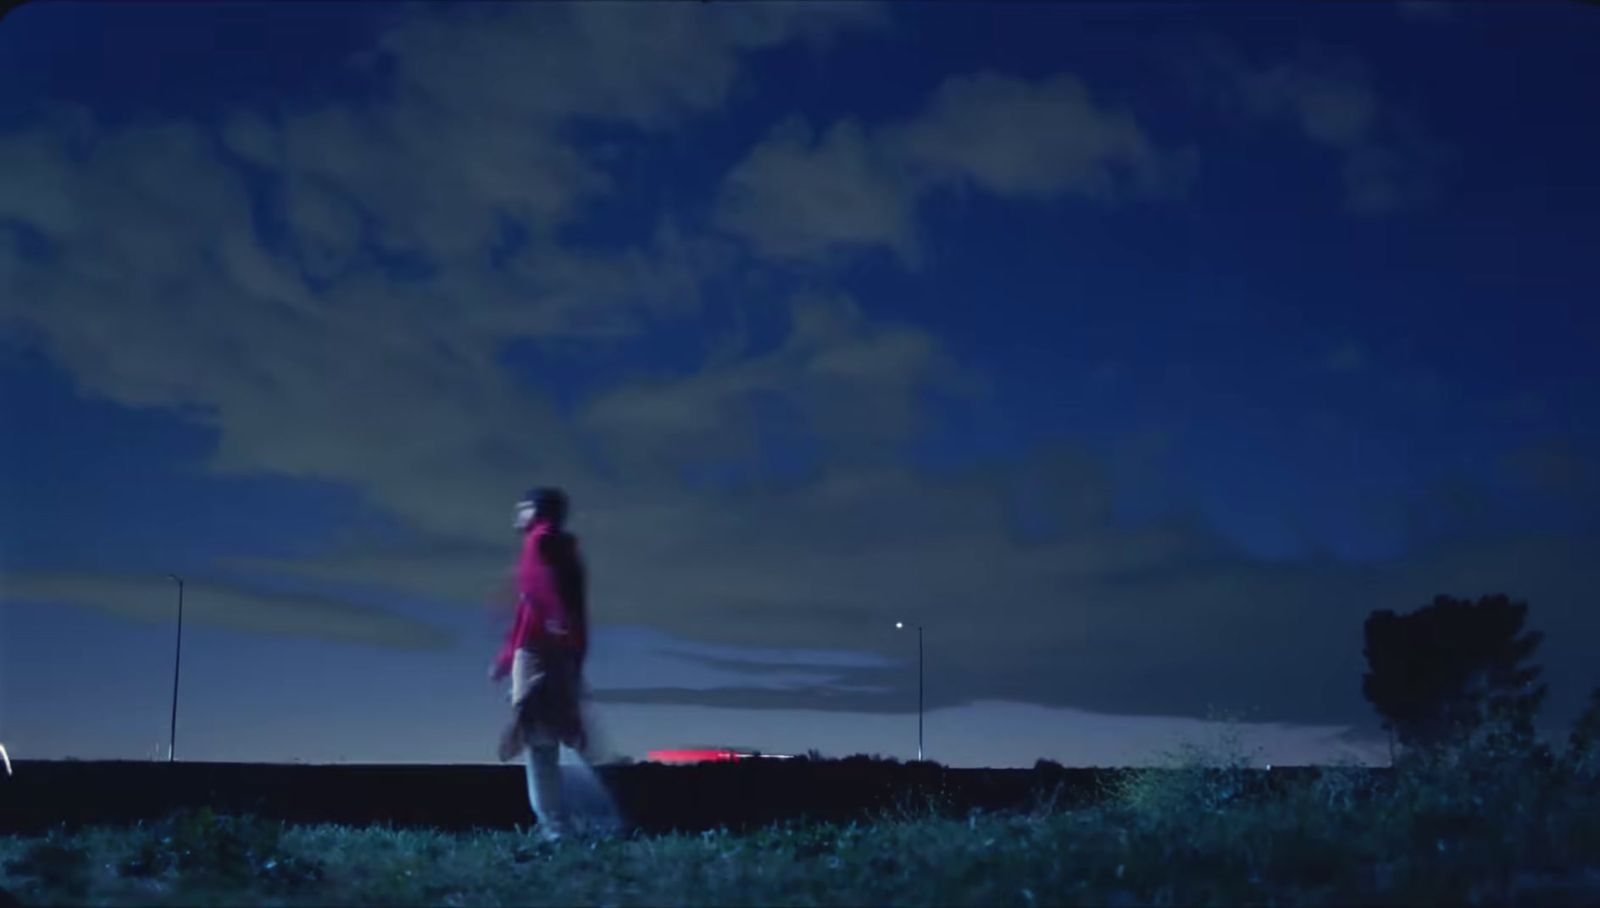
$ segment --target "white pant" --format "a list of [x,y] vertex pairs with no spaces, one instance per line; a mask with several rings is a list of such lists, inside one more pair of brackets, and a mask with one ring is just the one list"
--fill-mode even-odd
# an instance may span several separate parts
[[518,647],[514,652],[510,681],[510,698],[513,705],[520,703],[530,692],[542,675],[544,670],[537,655],[529,650]]
[[558,836],[567,832],[568,825],[561,799],[560,744],[537,733],[529,733],[525,757],[525,768],[529,801],[541,827],[547,836]]
[[[561,799],[560,744],[546,730],[535,728],[524,728],[525,752],[525,772],[530,805],[547,837],[566,833],[568,825]],[[515,651],[511,676],[511,700],[514,706],[529,694],[544,672],[537,655],[520,647]]]

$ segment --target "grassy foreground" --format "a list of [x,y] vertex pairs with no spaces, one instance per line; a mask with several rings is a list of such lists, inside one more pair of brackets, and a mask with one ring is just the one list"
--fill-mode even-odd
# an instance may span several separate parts
[[1261,793],[1244,761],[1193,761],[1180,772],[1134,774],[1094,807],[948,817],[935,804],[863,824],[774,827],[752,833],[599,838],[545,846],[518,832],[445,833],[381,828],[303,827],[197,812],[134,828],[94,828],[30,838],[0,838],[0,886],[22,903],[98,904],[773,905],[1339,904],[1600,904],[1600,759],[1582,751],[1556,756],[1537,746],[1490,741],[1406,766],[1381,782],[1359,768],[1333,769],[1273,793]]

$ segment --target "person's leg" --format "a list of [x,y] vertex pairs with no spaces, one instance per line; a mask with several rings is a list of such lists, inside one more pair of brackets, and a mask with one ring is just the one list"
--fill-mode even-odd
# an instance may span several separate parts
[[[559,835],[564,831],[561,800],[558,739],[550,733],[543,718],[544,704],[548,699],[548,667],[539,653],[519,648],[514,655],[511,694],[521,740],[512,739],[511,743],[523,745],[524,750],[526,783],[529,801],[544,836]],[[511,751],[511,747],[503,747],[502,752]]]
[[558,837],[568,831],[562,803],[559,758],[560,754],[559,743],[547,735],[533,731],[525,734],[526,746],[526,774],[529,800],[543,835],[547,837]]

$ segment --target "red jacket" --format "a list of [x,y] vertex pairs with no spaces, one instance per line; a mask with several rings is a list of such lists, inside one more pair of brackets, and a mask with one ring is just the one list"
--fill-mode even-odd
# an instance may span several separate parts
[[586,586],[583,566],[574,536],[540,522],[525,534],[516,573],[518,594],[516,617],[496,660],[496,672],[500,677],[509,672],[516,649],[539,650],[554,647],[575,653],[580,664],[586,652]]

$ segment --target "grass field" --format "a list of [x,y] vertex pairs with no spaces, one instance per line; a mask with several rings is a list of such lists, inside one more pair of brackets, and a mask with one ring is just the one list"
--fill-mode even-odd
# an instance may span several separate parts
[[753,833],[602,837],[543,845],[527,832],[444,833],[411,829],[286,826],[265,820],[190,812],[132,828],[102,828],[0,839],[0,885],[21,903],[152,904],[720,905],[1393,904],[1600,904],[1600,759],[1502,743],[1481,743],[1405,767],[1384,782],[1355,768],[1333,769],[1268,795],[1251,789],[1244,761],[1191,760],[1181,772],[1132,774],[1094,806],[951,816],[936,803],[884,814],[870,824],[773,826]]

